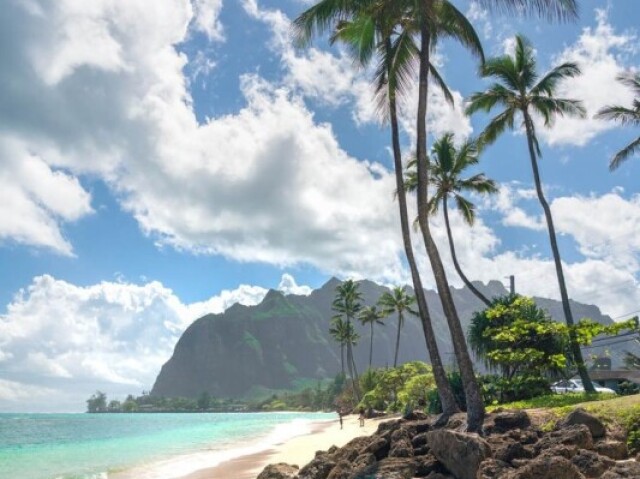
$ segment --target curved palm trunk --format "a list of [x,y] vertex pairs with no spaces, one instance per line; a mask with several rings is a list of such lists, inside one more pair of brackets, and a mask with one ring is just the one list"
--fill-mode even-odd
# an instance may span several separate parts
[[395,93],[390,91],[389,96],[390,119],[397,194],[401,224],[401,228],[404,248],[411,274],[419,315],[432,368],[443,411],[443,420],[455,413],[460,411],[456,402],[441,359],[433,328],[426,298],[415,258],[411,239],[405,187],[404,182],[396,104]]
[[448,203],[446,195],[443,202],[443,211],[450,249],[454,266],[459,276],[470,291],[487,306],[490,306],[490,301],[473,285],[462,271],[458,262],[450,226],[448,211]]
[[396,341],[395,349],[394,362],[394,369],[397,365],[398,357],[400,340],[400,336],[402,324],[402,313],[398,312],[398,323]]
[[369,364],[369,369],[373,368],[372,367],[372,362],[373,342],[374,331],[373,326],[373,321],[370,325],[371,330],[370,339],[370,345]]
[[428,68],[430,60],[430,35],[427,24],[423,21],[421,27],[421,43],[419,73],[419,89],[417,123],[417,159],[418,185],[417,190],[419,223],[426,249],[434,275],[436,285],[446,319],[448,324],[457,361],[463,381],[467,405],[467,429],[472,432],[482,432],[485,410],[480,390],[466,342],[464,333],[453,301],[440,255],[434,240],[431,234],[428,219],[428,200],[427,196],[428,178],[428,162],[426,148],[426,125],[428,82]]
[[550,207],[544,195],[541,183],[533,141],[533,124],[531,119],[527,110],[523,110],[528,145],[536,190],[539,201],[543,209],[547,226],[561,297],[564,315],[567,326],[569,326],[570,344],[571,351],[586,392],[596,392],[585,365],[581,350],[573,326],[575,325],[570,305],[559,250],[557,243],[556,234]]
[[342,374],[344,377],[345,373],[344,356],[344,344],[341,344],[341,368]]

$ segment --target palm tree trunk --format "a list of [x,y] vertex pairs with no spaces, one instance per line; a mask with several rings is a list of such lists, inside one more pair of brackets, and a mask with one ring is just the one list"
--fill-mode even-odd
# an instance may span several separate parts
[[[444,419],[460,411],[458,407],[445,371],[439,352],[423,287],[414,254],[411,238],[406,195],[403,172],[397,115],[395,92],[389,91],[389,98],[390,118],[395,171],[396,185],[404,248],[411,274],[415,296],[417,301],[419,314],[427,349],[442,407]],[[390,41],[387,39],[387,48],[390,48]]]
[[530,116],[527,110],[523,110],[529,151],[531,163],[537,195],[544,212],[546,222],[558,280],[564,314],[566,323],[569,328],[570,344],[571,351],[584,387],[585,391],[592,393],[596,392],[587,370],[577,338],[574,328],[575,324],[570,306],[556,235],[550,207],[544,195],[541,183],[533,140],[533,124]]
[[399,348],[400,340],[400,336],[402,324],[402,318],[401,313],[398,313],[398,323],[396,341],[395,349],[394,362],[394,369],[397,365]]
[[370,339],[370,345],[369,364],[369,369],[373,368],[372,367],[372,361],[373,343],[373,339],[374,331],[373,326],[374,322],[370,323],[371,332]]
[[342,374],[344,377],[345,373],[344,356],[344,344],[341,344],[341,368]]
[[[357,373],[355,370],[355,363],[353,357],[353,351],[350,339],[347,343],[347,363],[351,379],[353,391],[358,403],[360,399],[360,395],[358,383]],[[351,319],[347,316],[347,320],[349,331],[351,328]]]
[[463,282],[472,293],[488,307],[491,305],[490,301],[473,285],[462,271],[458,262],[454,244],[448,214],[448,203],[447,196],[445,196],[443,202],[443,211],[450,249],[454,266],[458,274],[461,278]]
[[417,190],[419,223],[426,249],[434,275],[436,285],[446,319],[448,324],[457,361],[463,381],[467,405],[467,429],[471,432],[481,432],[485,413],[482,397],[466,342],[464,333],[451,294],[442,262],[434,240],[430,231],[428,219],[428,199],[427,195],[428,179],[428,161],[426,149],[426,124],[428,85],[428,77],[430,58],[430,35],[426,21],[423,21],[421,27],[421,43],[419,73],[419,89],[417,123],[417,155],[418,185]]

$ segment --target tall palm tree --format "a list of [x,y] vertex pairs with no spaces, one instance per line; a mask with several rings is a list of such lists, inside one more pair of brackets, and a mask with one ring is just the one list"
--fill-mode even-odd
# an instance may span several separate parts
[[375,306],[370,306],[362,309],[358,317],[359,320],[362,325],[370,325],[370,340],[369,363],[369,369],[371,369],[372,365],[373,344],[374,334],[374,325],[384,325],[383,319],[385,315]]
[[[422,283],[414,255],[409,226],[397,114],[397,97],[403,94],[413,75],[413,65],[418,49],[414,42],[411,28],[396,29],[399,19],[404,20],[405,5],[399,1],[376,2],[365,0],[322,0],[299,16],[293,24],[299,45],[307,45],[314,34],[319,34],[330,29],[335,29],[331,40],[344,42],[360,64],[365,65],[377,54],[379,62],[376,74],[376,89],[379,111],[390,122],[396,182],[403,243],[411,274],[425,340],[443,410],[439,423],[446,423],[448,418],[459,409],[440,356]],[[452,101],[452,96],[435,68],[431,64],[429,69],[433,79],[442,89],[447,100]]]
[[[568,326],[574,326],[574,321],[569,301],[560,254],[550,207],[545,197],[538,167],[538,158],[542,156],[532,117],[535,113],[544,120],[545,126],[550,126],[556,117],[567,115],[581,117],[585,116],[585,109],[579,101],[570,99],[556,98],[554,94],[558,83],[563,79],[575,77],[581,73],[577,65],[569,62],[557,66],[540,78],[538,76],[533,48],[523,36],[517,35],[514,56],[505,55],[488,60],[482,70],[482,77],[494,77],[497,81],[486,90],[472,95],[467,110],[468,115],[480,111],[490,112],[497,105],[504,109],[491,120],[481,136],[484,142],[491,143],[507,129],[514,129],[517,116],[521,117],[526,134],[530,160],[537,195],[545,216],[562,302],[565,319]],[[586,391],[591,392],[595,390],[588,374],[574,330],[571,328],[571,350]]]
[[465,337],[451,293],[441,257],[430,229],[428,192],[427,187],[429,183],[429,160],[427,154],[427,128],[426,121],[428,105],[429,69],[431,62],[431,53],[441,38],[452,38],[460,43],[483,61],[484,54],[477,34],[466,17],[447,0],[429,0],[416,2],[416,7],[411,14],[417,28],[420,42],[419,55],[417,126],[416,130],[417,178],[417,195],[418,221],[442,306],[451,336],[455,354],[463,382],[467,404],[467,430],[474,432],[481,432],[485,411],[482,397]]
[[[442,206],[448,240],[454,266],[463,283],[487,306],[491,304],[490,300],[478,290],[462,271],[458,261],[451,229],[448,210],[448,199],[452,197],[464,221],[471,227],[475,221],[476,213],[474,204],[464,197],[462,193],[469,192],[483,194],[489,194],[497,192],[496,183],[481,173],[467,178],[461,178],[466,169],[478,163],[480,150],[476,141],[469,140],[465,142],[458,148],[454,145],[454,133],[446,133],[434,143],[430,160],[430,183],[434,188],[433,194],[429,199],[429,210],[432,215],[436,214],[441,204]],[[407,174],[406,187],[408,191],[413,191],[417,186],[417,179],[415,171],[411,166],[415,166],[415,162],[410,162]]]
[[329,332],[332,338],[340,345],[341,351],[341,371],[344,376],[345,374],[345,366],[344,355],[346,346],[352,339],[356,333],[352,325],[350,328],[348,323],[340,317],[334,317],[332,320]]
[[[353,326],[352,321],[356,318],[362,307],[361,301],[362,295],[356,282],[350,279],[343,282],[336,288],[336,297],[333,302],[332,308],[337,314],[334,318],[345,318],[349,331]],[[347,365],[352,382],[354,393],[359,401],[360,397],[357,372],[353,355],[353,346],[356,342],[351,340],[346,343],[347,361]]]
[[[640,126],[640,73],[632,74],[631,72],[621,75],[616,79],[633,90],[636,97],[633,101],[631,108],[620,106],[608,106],[602,109],[596,114],[596,118],[611,120],[619,122],[623,125]],[[610,162],[609,167],[611,171],[616,169],[626,160],[636,152],[640,152],[640,136],[639,136],[615,155]]]
[[416,301],[415,296],[409,295],[403,287],[397,286],[391,291],[384,292],[379,299],[378,303],[381,307],[384,315],[387,316],[393,313],[396,313],[398,317],[398,322],[396,340],[394,359],[394,369],[397,365],[400,341],[400,336],[401,330],[404,324],[404,317],[405,313],[416,315],[419,314],[411,308]]

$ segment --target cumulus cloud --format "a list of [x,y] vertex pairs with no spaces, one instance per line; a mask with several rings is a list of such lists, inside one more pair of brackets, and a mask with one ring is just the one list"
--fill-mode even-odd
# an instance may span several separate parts
[[[0,316],[0,368],[3,372],[3,379],[0,383],[0,406],[3,410],[33,408],[40,409],[81,409],[85,398],[98,388],[115,395],[138,393],[144,389],[150,389],[161,366],[170,356],[179,336],[194,319],[209,313],[221,313],[233,304],[255,305],[263,299],[268,290],[260,286],[242,285],[232,290],[225,290],[205,301],[185,305],[170,289],[155,281],[140,285],[121,282],[107,282],[86,286],[78,286],[46,275],[35,277],[28,287],[18,292],[7,308],[6,314]],[[284,274],[278,287],[286,294],[309,294],[309,286],[298,285],[291,274]]]
[[560,145],[564,144],[584,146],[597,135],[615,127],[614,123],[592,118],[603,106],[615,104],[631,104],[634,96],[629,89],[616,81],[616,77],[625,71],[630,58],[638,58],[637,32],[617,32],[609,22],[607,10],[597,9],[596,14],[596,26],[585,28],[575,44],[567,46],[555,59],[553,63],[576,62],[582,70],[582,75],[565,81],[560,84],[557,93],[558,97],[569,98],[581,100],[587,111],[587,119],[565,118],[558,118],[554,127],[550,129],[539,128],[540,136],[551,145]]

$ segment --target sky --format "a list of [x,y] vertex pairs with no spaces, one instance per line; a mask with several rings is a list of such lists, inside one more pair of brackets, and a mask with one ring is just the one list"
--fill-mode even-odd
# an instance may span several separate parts
[[[162,364],[170,357],[177,338],[192,321],[209,312],[219,313],[235,302],[255,305],[271,287],[287,293],[307,294],[331,278],[367,278],[386,285],[409,283],[399,230],[388,128],[375,113],[369,70],[355,67],[346,51],[320,37],[307,49],[293,48],[289,22],[311,5],[303,0],[6,0],[0,20],[0,398],[0,411],[82,411],[87,397],[98,389],[118,398],[150,389]],[[587,119],[559,118],[550,130],[538,126],[542,150],[541,173],[556,224],[570,296],[620,320],[640,310],[640,157],[631,158],[612,174],[607,167],[612,154],[638,136],[638,131],[592,118],[601,107],[611,104],[631,105],[633,93],[615,79],[620,73],[640,69],[639,10],[638,0],[580,0],[580,19],[574,24],[550,24],[534,19],[504,17],[484,10],[470,0],[452,1],[475,25],[488,57],[512,51],[514,34],[522,33],[533,43],[540,72],[566,61],[578,62],[583,75],[559,84],[558,95],[583,101]],[[501,185],[496,196],[471,198],[478,205],[477,223],[470,229],[453,210],[452,222],[460,263],[470,279],[504,281],[513,273],[519,293],[559,298],[546,229],[535,194],[524,134],[519,130],[506,134],[484,152],[475,172],[483,172]],[[437,89],[430,89],[428,122],[430,140],[451,130],[459,141],[480,134],[489,117],[463,115],[466,97],[489,84],[478,77],[478,61],[455,43],[443,41],[433,57],[456,99],[451,108]],[[402,144],[406,157],[413,150],[416,88],[411,89],[401,107]],[[453,286],[462,285],[452,268],[441,216],[431,222]],[[415,242],[425,286],[434,285],[422,244]]]

